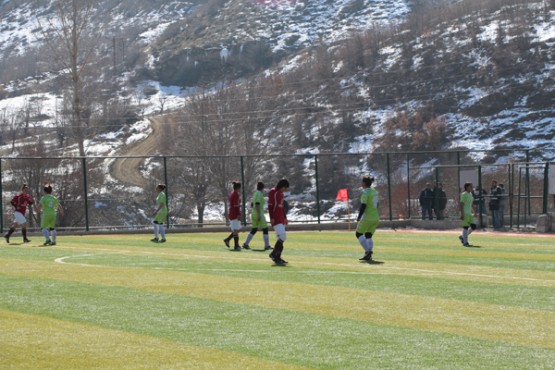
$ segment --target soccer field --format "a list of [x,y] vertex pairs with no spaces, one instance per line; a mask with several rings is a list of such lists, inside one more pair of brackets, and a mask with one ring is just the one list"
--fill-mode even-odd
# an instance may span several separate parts
[[252,251],[230,252],[221,241],[228,233],[168,234],[168,243],[156,244],[149,242],[151,235],[60,236],[56,247],[39,247],[43,240],[37,235],[29,245],[0,244],[0,369],[166,368],[215,369],[293,369],[297,368],[340,369],[555,369],[555,236],[542,236],[475,232],[469,239],[480,248],[462,248],[455,232],[379,231],[375,236],[374,259],[384,263],[362,263],[357,260],[364,254],[353,232],[289,232],[283,256],[290,264],[276,267],[262,249],[262,237],[258,233],[251,244]]

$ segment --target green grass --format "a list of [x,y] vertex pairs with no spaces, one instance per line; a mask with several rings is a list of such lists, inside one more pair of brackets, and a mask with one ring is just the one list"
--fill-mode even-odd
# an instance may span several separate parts
[[230,252],[221,243],[225,233],[199,234],[169,234],[167,244],[150,244],[150,235],[60,236],[56,247],[39,247],[38,235],[30,245],[0,245],[0,369],[67,368],[198,368],[215,369],[227,368],[410,369],[555,369],[555,236],[474,233],[470,240],[482,248],[463,248],[454,233],[377,231],[374,256],[381,264],[360,263],[362,250],[352,232],[289,232],[283,257],[291,263],[285,267],[273,266],[265,251],[260,250],[261,236],[254,237],[254,251]]

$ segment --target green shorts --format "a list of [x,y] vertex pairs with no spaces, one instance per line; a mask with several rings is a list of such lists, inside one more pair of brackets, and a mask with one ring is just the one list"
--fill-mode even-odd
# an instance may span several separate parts
[[167,214],[168,214],[167,210],[163,209],[162,209],[155,215],[154,219],[154,223],[159,224],[163,224],[166,222],[167,218]]
[[258,217],[256,213],[253,213],[251,216],[252,228],[255,229],[260,229],[262,230],[268,228],[268,225],[264,215],[261,215],[260,220],[258,220]]
[[56,225],[56,215],[45,215],[43,214],[41,218],[40,225],[40,227],[44,229],[44,228],[49,229],[54,229]]
[[359,221],[357,225],[356,232],[362,234],[369,233],[367,232],[374,234],[377,228],[379,221],[380,220],[372,220],[364,219],[364,218]]
[[472,214],[466,214],[464,217],[463,221],[462,219],[462,227],[470,227],[470,225],[475,224],[476,224],[475,220]]

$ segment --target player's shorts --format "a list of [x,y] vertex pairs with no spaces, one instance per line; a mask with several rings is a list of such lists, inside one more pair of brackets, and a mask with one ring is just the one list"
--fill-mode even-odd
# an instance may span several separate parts
[[257,214],[253,213],[251,217],[252,224],[252,228],[255,229],[263,229],[268,228],[268,224],[263,214],[260,218],[260,220],[258,220]]
[[475,226],[476,222],[472,214],[466,214],[465,216],[464,214],[464,218],[462,221],[462,227],[470,227],[473,223]]
[[230,227],[232,232],[235,231],[240,231],[241,227],[241,221],[239,219],[235,219],[230,221]]
[[156,224],[163,224],[166,222],[167,218],[167,210],[161,209],[155,216],[153,222]]
[[45,215],[43,214],[41,218],[40,225],[40,226],[43,230],[44,228],[49,229],[54,229],[56,225],[56,215]]
[[18,224],[19,225],[25,224],[27,221],[26,217],[21,213],[17,211],[15,211],[14,214],[14,222]]
[[375,233],[379,222],[379,220],[371,220],[362,218],[358,223],[357,225],[356,232],[362,234],[368,233],[369,232],[373,234]]
[[285,225],[283,224],[276,224],[278,225],[274,225],[274,230],[277,238],[283,242],[287,241],[286,240],[286,234]]

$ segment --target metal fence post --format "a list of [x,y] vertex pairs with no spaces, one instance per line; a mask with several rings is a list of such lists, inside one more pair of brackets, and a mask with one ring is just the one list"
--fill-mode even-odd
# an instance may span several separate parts
[[548,201],[549,193],[548,195],[549,189],[549,162],[545,162],[544,175],[544,179],[543,200],[543,207],[542,212],[543,214],[547,214],[548,208]]
[[509,191],[508,195],[509,203],[509,211],[510,215],[509,220],[509,225],[511,229],[513,226],[513,217],[514,187],[514,163],[512,164],[508,164],[509,176]]
[[520,228],[520,213],[521,203],[521,199],[522,173],[522,169],[523,168],[519,167],[518,185],[517,208],[517,228]]
[[526,150],[526,188],[527,204],[529,215],[531,215],[531,203],[530,184],[530,165],[529,167],[530,159],[530,155],[529,150]]
[[242,222],[243,226],[246,226],[246,209],[245,205],[246,197],[245,180],[244,171],[244,158],[242,155],[240,158],[241,177],[241,181],[242,187],[241,185],[242,193],[242,215],[241,213],[242,218]]
[[85,211],[85,223],[86,231],[89,231],[89,220],[88,199],[88,190],[87,175],[86,158],[82,156],[81,161],[82,159],[83,180],[84,205]]
[[407,188],[408,204],[408,208],[407,217],[410,221],[411,217],[411,198],[410,183],[411,185],[410,178],[410,153],[406,153],[407,169]]
[[318,224],[322,223],[321,222],[320,211],[320,202],[319,183],[318,164],[318,157],[319,156],[315,155],[315,173],[316,193],[316,198],[317,214]]
[[391,178],[390,159],[390,154],[388,153],[386,154],[387,170],[387,176],[388,194],[389,214],[389,220],[392,221],[392,203],[391,205],[392,200],[391,187]]
[[480,164],[478,167],[478,183],[480,188],[479,197],[478,196],[479,201],[478,206],[479,212],[480,228],[483,228],[483,207],[482,203],[485,203],[484,196],[484,190],[482,184],[482,169]]
[[460,155],[460,151],[458,151],[456,152],[457,164],[457,187],[461,193],[461,181],[460,170],[461,160]]
[[2,158],[0,158],[0,233],[2,233],[4,232],[3,227],[3,221],[4,223],[3,216],[3,196],[2,177]]
[[163,157],[164,171],[164,180],[166,187],[166,206],[168,210],[168,215],[166,219],[166,228],[169,228],[170,221],[169,212],[169,189],[167,167],[167,157],[165,156]]

